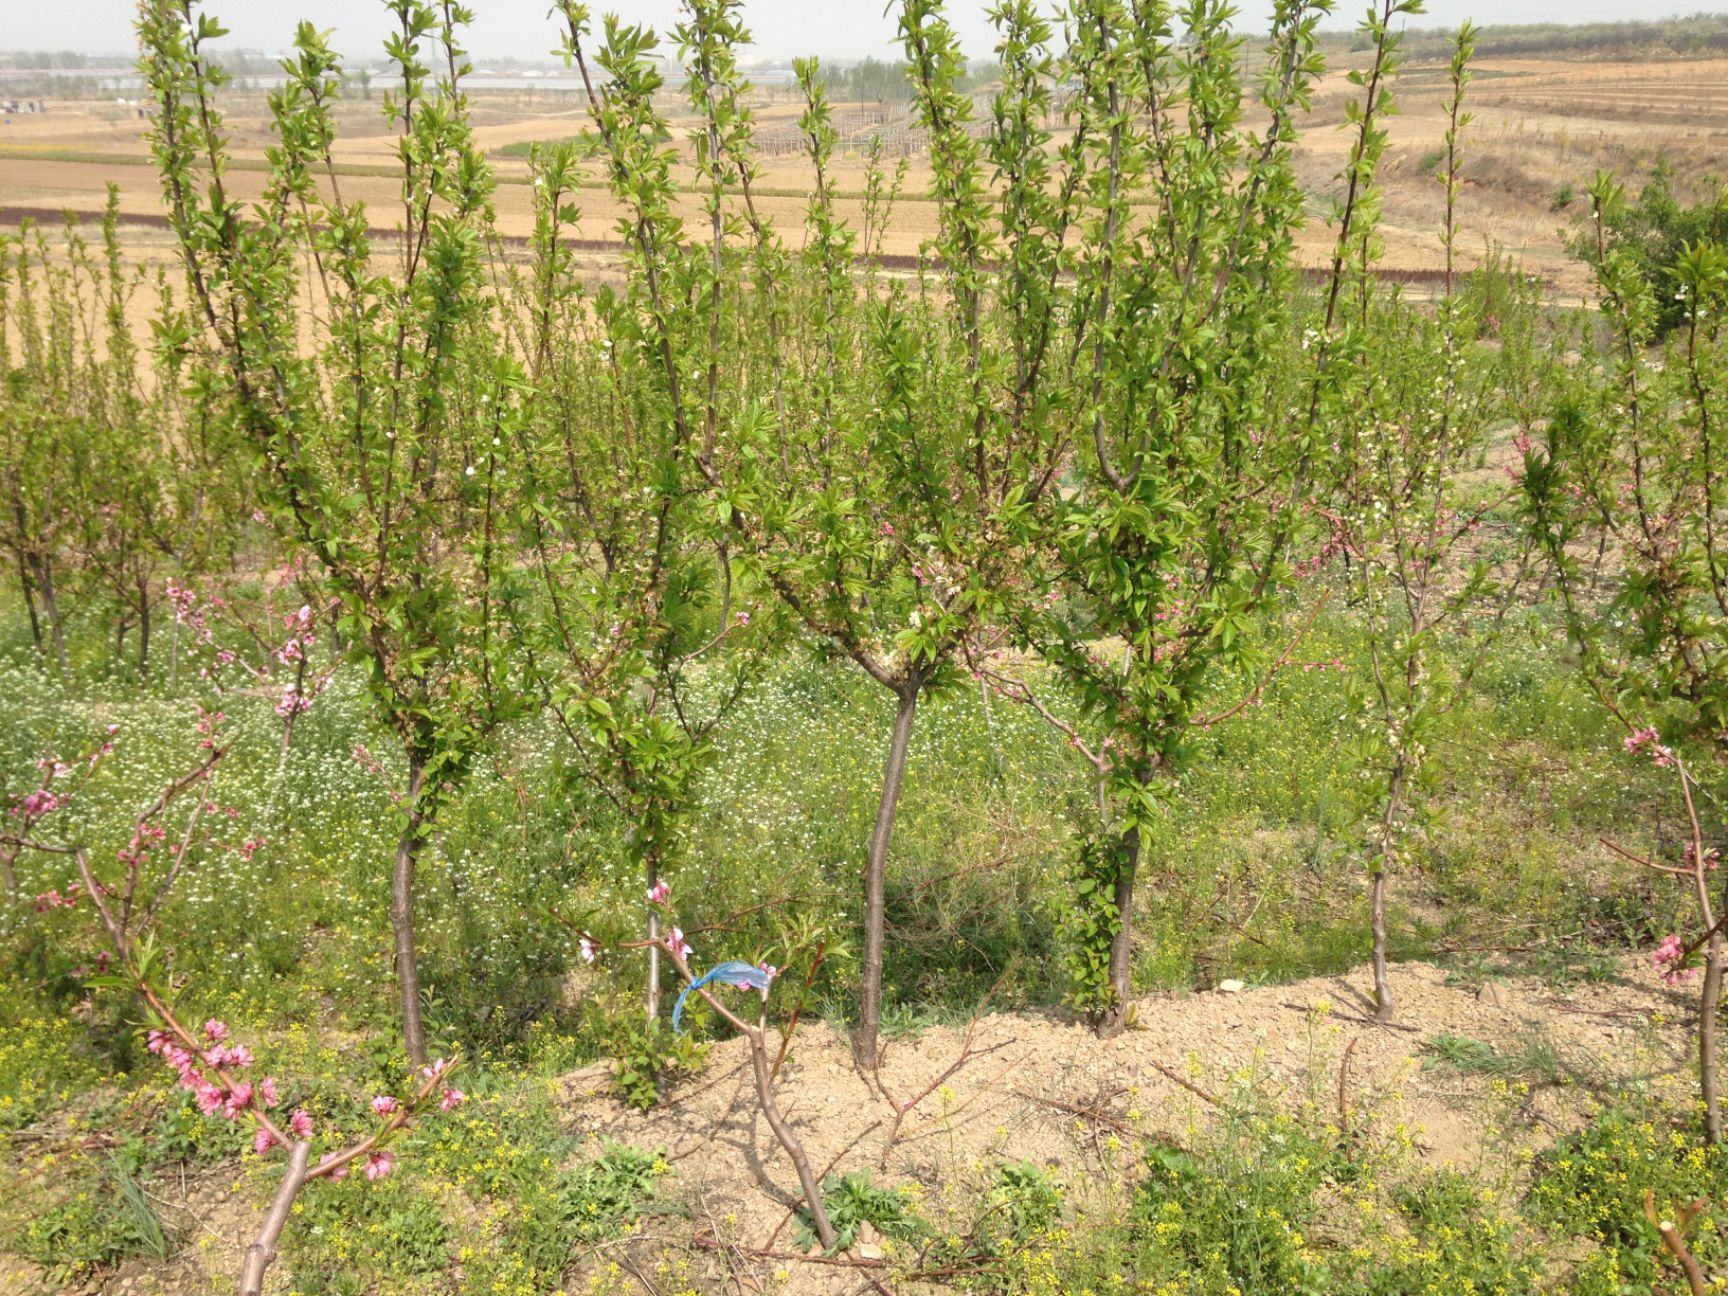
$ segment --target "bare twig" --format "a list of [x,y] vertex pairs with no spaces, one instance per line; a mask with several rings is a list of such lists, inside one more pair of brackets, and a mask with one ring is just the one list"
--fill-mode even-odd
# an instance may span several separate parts
[[1197,1085],[1181,1075],[1173,1069],[1154,1059],[1147,1059],[1148,1063],[1165,1077],[1213,1106],[1224,1106],[1223,1102],[1220,1098]]
[[1096,1125],[1101,1125],[1123,1134],[1133,1134],[1131,1128],[1125,1123],[1095,1107],[1088,1107],[1018,1091],[1014,1091],[1016,1097],[1043,1106],[1074,1115]]

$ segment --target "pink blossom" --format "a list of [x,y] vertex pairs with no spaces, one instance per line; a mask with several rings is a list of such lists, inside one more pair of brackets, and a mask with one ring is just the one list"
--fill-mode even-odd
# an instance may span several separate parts
[[64,896],[56,889],[51,889],[34,897],[34,907],[37,912],[44,912],[57,908],[68,908],[75,907],[82,889],[75,885]]
[[884,522],[880,525],[879,532],[883,537],[891,537],[895,535],[895,529],[891,523]]
[[393,1167],[393,1155],[387,1151],[376,1151],[369,1154],[364,1167],[364,1174],[368,1180],[376,1181],[389,1175]]
[[201,1112],[206,1115],[212,1115],[222,1108],[224,1101],[224,1095],[221,1089],[201,1080],[196,1081],[194,1090],[197,1103]]
[[449,1067],[448,1060],[441,1058],[437,1058],[430,1064],[421,1068],[421,1075],[427,1079],[438,1079]]
[[671,952],[686,959],[692,955],[693,950],[686,940],[681,928],[674,926],[666,939],[666,945]]
[[670,890],[668,883],[664,880],[659,880],[645,892],[648,903],[653,904],[664,904],[668,898]]
[[400,1104],[395,1097],[387,1095],[374,1096],[371,1102],[372,1109],[380,1116],[388,1116],[400,1110]]
[[254,1087],[250,1081],[243,1081],[233,1086],[223,1102],[223,1114],[225,1118],[231,1120],[235,1119],[244,1111],[251,1106],[254,1094]]
[[266,1154],[277,1144],[277,1140],[266,1127],[259,1126],[255,1132],[254,1141],[254,1152],[261,1156]]
[[312,700],[301,693],[293,683],[285,685],[282,693],[274,708],[279,717],[286,719],[309,710],[312,705]]
[[[1720,851],[1715,848],[1706,848],[1703,857],[1705,871],[1714,871],[1721,865]],[[1695,871],[1697,866],[1697,853],[1693,843],[1688,842],[1685,846],[1683,854],[1684,863],[1687,868]]]
[[440,1109],[445,1112],[452,1111],[464,1101],[466,1097],[465,1093],[457,1089],[448,1087],[443,1089],[441,1097]]
[[262,1079],[258,1087],[259,1098],[262,1106],[267,1109],[277,1106],[280,1101],[279,1093],[274,1078],[267,1076]]
[[1682,968],[1677,966],[1685,951],[1679,936],[1671,933],[1659,943],[1651,958],[1651,964],[1666,985],[1675,986],[1700,974],[1698,968]]
[[230,1046],[218,1046],[204,1053],[204,1060],[209,1066],[227,1068],[243,1068],[251,1066],[254,1059],[248,1047],[242,1044]]
[[309,1139],[313,1133],[313,1121],[309,1113],[302,1109],[296,1109],[291,1115],[289,1121],[289,1128],[296,1138]]
[[27,818],[40,818],[55,810],[65,803],[66,798],[46,789],[39,789],[23,796],[11,812],[15,816],[21,815]]
[[206,1021],[203,1029],[207,1038],[215,1042],[219,1042],[228,1038],[230,1032],[226,1024],[213,1018]]
[[1637,755],[1648,751],[1654,763],[1659,767],[1667,768],[1674,765],[1675,759],[1672,749],[1659,743],[1657,730],[1653,727],[1646,727],[1635,731],[1624,740],[1624,748],[1629,754]]
[[585,963],[592,964],[596,961],[599,947],[594,941],[586,936],[579,938],[579,947],[582,959]]

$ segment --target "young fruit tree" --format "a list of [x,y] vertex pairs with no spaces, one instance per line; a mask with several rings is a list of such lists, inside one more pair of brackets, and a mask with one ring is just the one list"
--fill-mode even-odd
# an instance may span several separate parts
[[8,798],[8,831],[0,835],[0,861],[15,892],[15,864],[26,851],[69,868],[78,878],[37,895],[34,906],[44,937],[76,947],[94,933],[104,945],[94,957],[95,975],[78,974],[86,990],[120,990],[142,1013],[146,1050],[176,1072],[177,1086],[192,1096],[202,1114],[252,1129],[251,1150],[261,1158],[286,1148],[287,1166],[254,1238],[241,1255],[239,1296],[259,1296],[301,1189],[316,1179],[341,1179],[357,1168],[370,1182],[389,1176],[394,1165],[393,1143],[435,1104],[448,1113],[466,1098],[453,1084],[454,1064],[441,1059],[422,1067],[402,1098],[388,1092],[371,1097],[370,1129],[343,1138],[339,1115],[337,1137],[316,1135],[320,1103],[293,1108],[273,1075],[251,1079],[257,1058],[220,1019],[186,1024],[171,1006],[171,987],[185,988],[186,976],[174,977],[167,952],[156,938],[164,905],[186,880],[227,852],[250,857],[254,844],[218,806],[215,776],[227,752],[211,714],[204,711],[186,739],[186,772],[168,781],[132,819],[129,837],[112,855],[87,839],[77,810],[123,737],[118,726],[110,726],[86,753],[67,762],[50,750],[37,762],[42,775],[35,790]]
[[200,357],[201,381],[265,473],[273,517],[297,546],[317,559],[340,610],[342,637],[364,665],[376,717],[393,734],[406,764],[391,885],[391,914],[406,1051],[420,1065],[427,1053],[414,925],[415,871],[436,818],[495,724],[519,704],[504,629],[520,589],[497,542],[500,500],[512,474],[504,451],[523,415],[525,374],[506,352],[490,267],[493,183],[468,129],[460,33],[469,13],[458,4],[389,0],[399,30],[385,43],[398,83],[384,98],[402,162],[401,263],[393,272],[374,265],[365,203],[344,201],[332,154],[340,66],[319,32],[301,23],[283,87],[270,96],[275,142],[261,200],[249,205],[228,191],[228,141],[215,97],[225,78],[206,50],[224,30],[190,0],[150,0],[140,8],[141,66],[157,105],[151,138],[199,332],[186,345]]
[[[1529,524],[1543,555],[1580,670],[1601,701],[1628,729],[1627,747],[1680,770],[1690,818],[1697,818],[1694,791],[1708,792],[1707,807],[1719,816],[1728,787],[1728,515],[1728,443],[1728,353],[1722,345],[1721,319],[1728,302],[1728,249],[1707,240],[1681,250],[1671,270],[1684,315],[1680,326],[1658,341],[1658,306],[1632,252],[1605,233],[1625,198],[1620,184],[1603,174],[1589,188],[1594,241],[1587,245],[1601,310],[1599,344],[1586,350],[1540,437],[1522,441],[1522,476]],[[1650,862],[1689,878],[1698,905],[1698,939],[1674,942],[1667,964],[1703,953],[1698,1025],[1699,1068],[1706,1141],[1722,1139],[1716,1039],[1727,950],[1710,889],[1717,879],[1701,828],[1692,828],[1680,864]]]
[[[868,250],[840,214],[833,168],[837,137],[818,67],[801,61],[802,125],[815,174],[801,255],[791,254],[754,201],[755,147],[734,50],[746,39],[731,3],[695,3],[681,32],[699,119],[696,154],[708,226],[706,256],[681,249],[659,202],[657,141],[668,129],[639,83],[647,36],[612,24],[608,48],[627,46],[631,61],[614,61],[604,103],[634,112],[604,139],[613,165],[634,188],[625,237],[630,288],[647,350],[658,350],[663,371],[659,399],[672,420],[686,420],[676,464],[688,456],[708,487],[712,510],[753,587],[771,592],[812,637],[865,671],[894,701],[894,718],[864,869],[862,979],[855,1051],[861,1067],[875,1069],[882,1002],[889,848],[920,699],[953,681],[961,642],[991,611],[1019,559],[1020,518],[1057,475],[1061,444],[1039,374],[1006,367],[1002,278],[991,271],[1004,225],[1019,245],[1053,246],[1061,240],[1041,221],[1014,222],[992,193],[970,99],[957,88],[965,69],[955,36],[932,2],[911,0],[900,11],[916,113],[930,140],[937,232],[917,278],[888,284],[857,261]],[[1044,137],[1034,127],[994,147],[1029,176],[1040,166]],[[1026,326],[1054,333],[1052,292],[1033,284]],[[872,169],[868,215],[879,221],[884,178]],[[1027,202],[1038,182],[1023,179],[1010,192]],[[1036,264],[1036,279],[1054,281],[1054,261]],[[1029,8],[1014,6],[1022,25],[1033,21]],[[1047,95],[1049,86],[1032,77],[1032,94]]]
[[[206,429],[188,415],[175,384],[150,380],[127,313],[143,275],[125,266],[119,242],[119,189],[110,185],[97,247],[70,214],[58,241],[30,226],[0,247],[0,449],[0,542],[14,571],[38,656],[70,682],[75,668],[66,633],[69,621],[105,624],[117,675],[134,629],[137,679],[148,683],[163,593],[161,571],[200,567],[222,552],[227,508],[206,506],[217,496],[231,504],[235,475],[201,454]],[[170,630],[170,676],[177,639]]]
[[1350,682],[1360,730],[1355,745],[1367,787],[1372,962],[1376,1015],[1386,1021],[1395,1013],[1388,969],[1387,890],[1423,814],[1423,776],[1437,724],[1469,697],[1470,684],[1525,590],[1531,549],[1511,510],[1519,488],[1495,475],[1485,487],[1472,474],[1499,422],[1518,411],[1505,408],[1506,368],[1525,363],[1534,348],[1522,344],[1535,324],[1534,299],[1513,289],[1493,345],[1478,344],[1480,308],[1460,295],[1455,265],[1464,97],[1476,32],[1466,23],[1454,42],[1442,170],[1445,279],[1437,310],[1376,296],[1369,274],[1377,239],[1368,203],[1357,226],[1357,320],[1361,333],[1378,341],[1352,382],[1348,414],[1341,418],[1333,504],[1333,543],[1348,560],[1340,580],[1361,619],[1369,669],[1367,679]]
[[[758,1105],[774,1136],[793,1163],[815,1235],[826,1251],[836,1250],[838,1236],[830,1221],[818,1180],[800,1139],[784,1118],[774,1094],[775,1081],[797,1024],[798,1008],[781,1032],[778,1051],[770,1049],[768,1009],[770,993],[782,970],[770,964],[725,959],[698,976],[691,965],[696,953],[677,922],[669,885],[663,883],[655,888],[649,902],[666,921],[664,929],[648,940],[625,943],[621,948],[643,948],[666,957],[684,986],[675,1000],[671,1021],[674,1034],[686,1029],[683,1018],[687,1001],[694,993],[747,1042]],[[719,993],[723,988],[759,994],[759,1012],[753,1024],[748,1013],[734,1010]],[[604,947],[585,932],[580,941],[584,959],[596,962]],[[795,958],[809,952],[816,963],[822,959],[822,944],[809,951],[805,942],[789,941],[786,952]]]
[[[1367,342],[1338,304],[1382,145],[1380,121],[1395,56],[1391,19],[1416,8],[1390,2],[1365,23],[1373,52],[1347,123],[1352,135],[1322,316],[1304,337],[1293,242],[1304,202],[1290,163],[1298,123],[1321,67],[1315,29],[1331,6],[1295,0],[1277,5],[1258,96],[1269,120],[1259,136],[1244,126],[1245,60],[1227,6],[1196,0],[1176,16],[1165,6],[1089,0],[1074,7],[1064,78],[1075,86],[1078,123],[1068,155],[1083,206],[1064,353],[1074,376],[1068,413],[1083,426],[1070,484],[1044,501],[1035,598],[1021,600],[1013,637],[1049,662],[1080,702],[1080,723],[1059,722],[1098,773],[1101,824],[1079,846],[1072,995],[1108,1037],[1127,1025],[1136,874],[1163,815],[1191,733],[1243,708],[1259,694],[1255,683],[1239,703],[1207,714],[1202,704],[1226,674],[1265,676],[1290,660],[1264,651],[1255,632],[1292,584],[1291,551],[1307,532],[1342,386]],[[991,672],[1006,694],[1057,718],[1028,682]]]
[[[573,277],[561,232],[576,216],[569,197],[578,180],[571,146],[553,145],[534,157],[537,222],[529,281],[535,408],[524,426],[526,468],[521,509],[539,571],[543,611],[535,656],[542,698],[578,751],[588,784],[614,805],[627,829],[627,850],[647,889],[648,1017],[658,1016],[661,990],[659,908],[652,900],[678,862],[694,788],[716,727],[762,664],[772,618],[755,617],[734,580],[730,529],[713,514],[699,460],[710,461],[741,379],[725,361],[739,347],[720,240],[704,250],[690,244],[674,211],[673,155],[663,144],[666,126],[653,101],[664,82],[646,31],[610,22],[600,49],[590,52],[586,10],[565,3],[562,53],[581,73],[592,126],[587,143],[604,164],[610,192],[621,208],[626,284],[584,296]],[[726,156],[710,144],[741,93],[728,46],[734,31],[729,5],[697,3],[676,35],[691,64],[689,95],[706,125],[696,133],[698,152],[716,186],[709,203],[717,222]]]

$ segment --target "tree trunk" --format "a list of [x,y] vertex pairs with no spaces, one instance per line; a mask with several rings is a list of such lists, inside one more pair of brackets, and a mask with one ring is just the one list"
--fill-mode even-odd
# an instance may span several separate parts
[[[660,1008],[661,952],[658,944],[659,936],[659,913],[657,907],[651,904],[648,908],[647,932],[648,946],[648,972],[646,1006],[646,1015],[649,1022],[653,1022],[658,1016]],[[646,876],[648,889],[652,891],[659,879],[656,861],[652,857],[647,861]]]
[[70,682],[71,675],[63,625],[54,590],[51,564],[45,556],[37,556],[32,563],[35,569],[35,585],[48,621],[52,642],[62,678]]
[[1132,949],[1132,918],[1134,887],[1140,851],[1140,829],[1136,825],[1123,832],[1122,862],[1117,873],[1113,890],[1113,898],[1118,924],[1110,948],[1108,971],[1112,1002],[1099,1019],[1096,1029],[1097,1038],[1108,1039],[1120,1035],[1126,1028],[1130,995],[1130,980]]
[[141,684],[147,683],[151,625],[151,608],[148,588],[142,576],[137,581],[137,590],[139,598],[140,626],[140,636],[138,656],[139,679]]
[[1371,889],[1372,960],[1376,1019],[1382,1022],[1390,1022],[1395,1014],[1395,1005],[1389,983],[1386,942],[1385,900],[1387,884],[1386,864],[1384,857],[1374,870]]
[[1704,1110],[1705,1142],[1715,1146],[1722,1141],[1722,1125],[1717,1042],[1717,1026],[1724,976],[1724,939],[1718,932],[1707,941],[1704,977],[1700,995],[1699,1045],[1700,1089]]
[[1389,874],[1396,857],[1397,824],[1402,808],[1402,794],[1406,776],[1406,765],[1401,756],[1395,763],[1389,781],[1383,817],[1379,856],[1371,870],[1371,926],[1372,960],[1376,1017],[1381,1022],[1391,1022],[1395,1013],[1395,1005],[1390,986],[1388,965],[1386,913],[1385,905]]
[[34,586],[31,580],[28,565],[22,552],[17,554],[20,585],[28,616],[32,633],[33,643],[38,658],[45,662],[45,650],[40,619],[36,603]]
[[[294,729],[301,711],[293,708],[284,718],[283,731],[279,751],[275,777],[264,817],[266,823],[274,824],[275,811],[285,792]],[[303,653],[296,664],[294,689],[297,704],[304,699],[304,688],[308,667],[308,659]]]
[[425,1066],[427,1054],[421,1011],[421,997],[414,937],[413,904],[413,882],[424,822],[421,800],[424,766],[420,758],[411,756],[406,801],[408,821],[399,839],[395,860],[392,888],[392,917],[395,939],[395,962],[402,1006],[404,1043],[415,1066]]
[[[169,689],[171,696],[177,688],[178,678],[180,634],[180,616],[177,608],[169,627],[170,636],[169,649]],[[184,582],[184,561],[177,562],[180,583]]]
[[885,935],[885,881],[888,852],[922,680],[916,673],[898,690],[898,701],[876,820],[868,848],[865,884],[863,979],[860,994],[860,1017],[854,1044],[855,1060],[860,1067],[873,1075],[878,1059]]

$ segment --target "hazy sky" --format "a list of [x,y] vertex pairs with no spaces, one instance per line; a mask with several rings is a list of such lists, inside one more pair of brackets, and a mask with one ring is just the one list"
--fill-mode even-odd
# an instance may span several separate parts
[[[761,57],[776,59],[811,53],[841,59],[887,54],[894,40],[894,21],[883,13],[883,0],[746,0],[745,13]],[[231,28],[233,44],[255,48],[282,48],[289,44],[295,22],[302,17],[337,31],[336,46],[347,56],[375,54],[389,21],[380,0],[205,0],[205,7]],[[0,0],[0,50],[75,50],[87,53],[122,53],[131,50],[131,0]],[[1658,18],[1684,13],[1728,13],[1728,0],[1684,0],[1674,5],[1636,0],[1429,0],[1428,12],[1410,25],[1454,27],[1467,16],[1480,23],[1587,22]],[[551,0],[468,0],[478,14],[468,42],[476,56],[541,57],[554,45],[553,27],[546,16]],[[948,10],[972,56],[987,56],[993,43],[983,0],[949,0]],[[679,0],[592,0],[595,13],[612,10],[665,31],[676,15]],[[1242,30],[1264,30],[1271,0],[1240,0]],[[1364,7],[1360,0],[1340,0],[1334,26],[1354,25]]]

